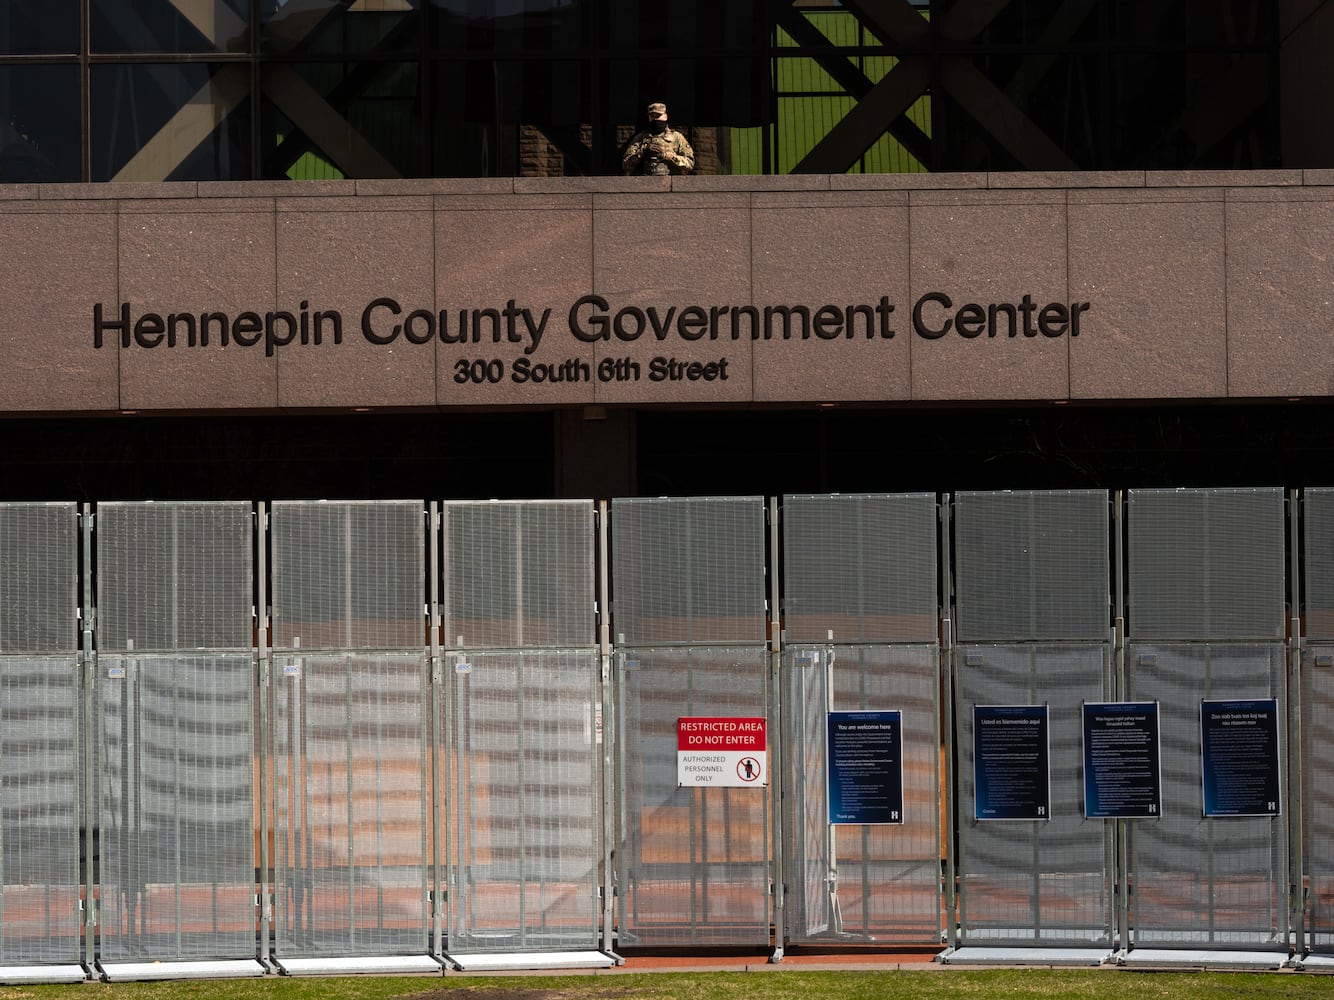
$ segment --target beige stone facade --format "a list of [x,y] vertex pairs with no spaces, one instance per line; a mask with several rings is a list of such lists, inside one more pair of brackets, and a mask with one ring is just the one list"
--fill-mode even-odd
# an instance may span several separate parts
[[0,242],[10,250],[0,294],[0,407],[6,413],[777,404],[1257,399],[1326,396],[1334,379],[1334,277],[1326,259],[1334,242],[1334,171],[519,179],[0,187]]

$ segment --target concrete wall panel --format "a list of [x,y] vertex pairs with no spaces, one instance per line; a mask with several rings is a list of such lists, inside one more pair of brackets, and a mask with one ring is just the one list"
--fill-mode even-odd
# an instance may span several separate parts
[[[571,337],[568,320],[569,307],[592,287],[591,196],[572,195],[559,198],[533,197],[544,206],[520,209],[527,199],[442,199],[435,216],[436,299],[445,314],[446,336],[457,339],[461,320],[467,340],[460,342],[437,341],[438,400],[442,405],[563,404],[592,402],[595,347]],[[495,341],[497,325],[485,310],[500,314],[500,342]]]
[[1224,306],[1223,195],[1219,189],[1183,192],[1072,192],[1070,208],[1070,298],[1091,303],[1078,337],[1070,340],[1072,397],[1077,399],[1200,398],[1227,395],[1227,332]]
[[[1051,304],[1068,304],[1065,191],[1008,191],[1004,192],[924,192],[912,194],[912,264],[908,310],[916,311],[926,294],[946,297],[921,304],[921,326],[929,335],[914,329],[912,344],[912,395],[915,400],[1028,399],[1064,399],[1068,393],[1069,333],[1050,336],[1037,332],[1037,313]],[[963,335],[957,322],[960,308],[978,305],[986,314],[986,325],[979,329],[971,312]],[[1011,326],[1009,311],[998,309],[992,323],[992,305],[1014,307],[1016,320]]]
[[[180,409],[273,408],[278,404],[276,359],[261,334],[253,345],[221,341],[223,321],[200,321],[203,313],[225,316],[229,336],[240,314],[250,312],[267,324],[267,315],[277,310],[294,310],[294,305],[275,302],[273,280],[275,257],[272,200],[182,200],[121,202],[119,253],[120,302],[128,305],[134,326],[130,346],[120,350],[122,408],[131,409]],[[155,315],[166,329],[156,332]],[[278,318],[280,337],[286,325]],[[242,331],[245,341],[257,335]],[[190,343],[192,326],[197,339]]]
[[[278,351],[279,404],[284,407],[333,407],[432,406],[435,402],[435,342],[411,343],[403,333],[393,331],[414,309],[435,313],[432,203],[428,197],[317,198],[280,199],[277,204],[277,300],[291,310],[305,300],[311,311],[336,311],[342,316],[342,343],[308,344],[296,350],[291,346]],[[363,331],[363,317],[374,336],[390,342],[374,344]],[[392,300],[400,311],[396,316],[388,305],[372,308],[377,300]]]
[[805,338],[781,339],[781,324],[769,324],[774,337],[754,342],[755,400],[761,402],[805,402],[910,399],[909,331],[903,305],[907,300],[909,252],[907,195],[880,192],[874,194],[833,196],[773,195],[757,196],[754,212],[754,303],[760,310],[775,305],[806,307],[814,318],[821,308],[833,307],[819,330],[808,323]]
[[118,303],[115,202],[107,201],[41,203],[34,201],[0,202],[0,247],[4,247],[4,264],[0,276],[0,410],[12,412],[120,409],[119,352],[114,336],[96,350],[93,339],[93,307],[98,303],[113,311]]
[[[730,327],[711,322],[710,309],[751,304],[752,279],[750,198],[746,194],[702,193],[668,197],[606,194],[595,197],[593,231],[593,292],[607,303],[584,310],[576,325],[594,337],[605,330],[608,337],[594,342],[596,361],[620,366],[624,376],[596,383],[597,403],[670,401],[684,403],[746,402],[752,398],[751,343],[730,338]],[[607,325],[596,327],[591,315],[596,312]],[[699,326],[700,309],[710,321]],[[619,314],[621,333],[615,331]]]
[[1334,188],[1317,188],[1288,193],[1267,192],[1244,199],[1230,198],[1227,205],[1227,279],[1229,396],[1327,396],[1334,391]]

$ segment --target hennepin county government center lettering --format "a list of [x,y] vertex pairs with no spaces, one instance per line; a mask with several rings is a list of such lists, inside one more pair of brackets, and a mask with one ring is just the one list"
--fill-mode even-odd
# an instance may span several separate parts
[[[616,308],[603,296],[592,294],[581,296],[567,311],[569,335],[583,344],[683,341],[892,340],[897,334],[891,319],[897,307],[884,295],[875,304],[836,305],[623,306]],[[407,309],[394,298],[379,297],[366,304],[358,320],[362,338],[375,345],[440,343],[454,345],[522,345],[522,355],[508,364],[508,377],[513,383],[638,382],[644,377],[640,362],[630,358],[602,358],[595,367],[579,357],[544,363],[532,359],[548,331],[552,308],[533,309],[509,299],[503,308]],[[343,344],[344,318],[340,309],[312,309],[305,299],[296,311],[212,311],[133,314],[129,303],[121,302],[118,313],[110,316],[99,302],[93,309],[94,348],[118,340],[121,348],[263,346],[266,357],[289,345],[312,346]],[[954,334],[964,338],[1021,338],[1079,336],[1081,315],[1091,307],[1089,302],[1036,304],[1028,293],[1017,302],[967,303],[957,306],[949,295],[935,290],[918,297],[911,311],[911,328],[920,338],[935,340]],[[658,355],[647,362],[649,382],[728,381],[728,357],[704,362]],[[460,384],[498,383],[507,376],[504,359],[467,357],[454,361],[453,381]]]
[[[897,333],[891,319],[897,308],[886,295],[873,305],[751,305],[619,306],[593,293],[576,300],[567,312],[568,331],[578,342],[695,341],[893,339]],[[345,318],[339,309],[312,309],[304,299],[296,311],[186,311],[133,313],[128,302],[112,314],[99,303],[93,307],[94,348],[118,340],[121,348],[263,346],[267,356],[288,345],[342,344]],[[394,298],[380,297],[368,303],[360,313],[359,328],[364,340],[377,345],[438,342],[458,345],[521,344],[525,356],[537,352],[548,330],[552,308],[535,310],[510,299],[503,308],[407,309]],[[954,334],[964,338],[1078,337],[1082,314],[1090,310],[1091,302],[1053,302],[1039,305],[1026,293],[1017,302],[967,303],[958,306],[945,292],[931,291],[919,296],[911,310],[911,328],[920,337],[934,340]]]

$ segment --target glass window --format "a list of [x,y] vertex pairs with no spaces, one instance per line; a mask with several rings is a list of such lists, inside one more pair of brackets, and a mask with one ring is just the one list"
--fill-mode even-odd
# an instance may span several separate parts
[[430,0],[433,14],[433,38],[436,46],[448,50],[462,50],[479,53],[496,51],[554,53],[565,57],[591,45],[594,4],[585,0]]
[[264,112],[260,122],[263,135],[261,174],[264,178],[416,177],[425,175],[418,62],[366,61],[350,63],[337,62],[266,64],[263,73]]
[[279,0],[261,0],[262,46],[265,52],[305,55],[348,55],[419,48],[421,43],[419,6],[422,0]]
[[1118,46],[1134,44],[1180,49],[1183,42],[1188,45],[1237,45],[1272,42],[1278,38],[1278,17],[1284,5],[1263,0],[1215,0],[1209,4],[1188,0],[1102,0],[1107,20],[1108,39]]
[[91,50],[96,53],[143,53],[147,54],[225,52],[245,52],[248,48],[248,0],[212,0],[208,3],[183,3],[171,0],[90,0],[90,22]]
[[91,68],[91,172],[93,180],[250,180],[250,112],[248,68],[242,64],[100,64]]
[[69,182],[80,180],[79,75],[77,66],[52,66],[0,66],[0,183]]
[[601,9],[602,42],[620,54],[674,50],[681,53],[717,50],[731,50],[743,55],[745,50],[762,49],[767,43],[769,25],[775,5],[764,0],[670,0],[623,0],[603,5]]
[[434,172],[437,176],[556,176],[616,172],[607,168],[615,138],[604,136],[594,127],[586,63],[579,61],[510,62],[483,60],[479,61],[443,61],[435,67],[435,118],[432,128]]
[[0,0],[0,55],[65,54],[77,54],[79,49],[79,24],[77,0],[49,0],[39,3],[28,0]]

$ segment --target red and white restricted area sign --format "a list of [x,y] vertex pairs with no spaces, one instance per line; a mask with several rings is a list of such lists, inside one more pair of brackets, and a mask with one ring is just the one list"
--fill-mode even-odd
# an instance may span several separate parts
[[763,787],[767,785],[767,754],[766,721],[763,717],[680,717],[678,721],[677,771],[679,787]]

